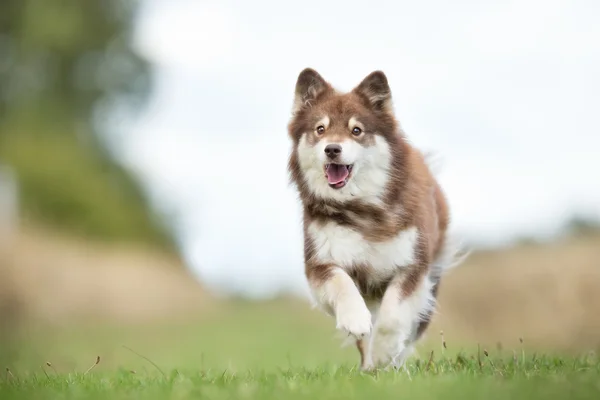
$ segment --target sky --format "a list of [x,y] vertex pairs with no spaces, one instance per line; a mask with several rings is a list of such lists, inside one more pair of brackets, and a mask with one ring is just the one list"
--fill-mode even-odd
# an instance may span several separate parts
[[390,83],[396,114],[410,141],[424,151],[435,151],[441,162],[438,176],[452,206],[453,230],[469,242],[488,246],[503,245],[520,236],[548,237],[572,214],[577,211],[600,217],[600,73],[600,3],[594,0],[496,1],[318,1],[144,0],[137,19],[134,40],[136,50],[153,64],[156,84],[148,107],[119,144],[125,162],[140,175],[159,210],[174,213],[186,260],[199,279],[213,289],[267,297],[282,291],[305,292],[300,207],[295,190],[288,182],[286,167],[290,146],[287,133],[296,79],[302,68],[313,67],[340,90],[350,90],[373,70],[384,70]]

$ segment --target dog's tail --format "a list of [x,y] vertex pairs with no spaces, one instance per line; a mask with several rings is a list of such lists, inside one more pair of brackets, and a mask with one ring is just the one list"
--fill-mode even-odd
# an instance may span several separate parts
[[461,242],[457,240],[456,236],[448,234],[442,249],[439,254],[431,265],[430,276],[434,281],[438,281],[447,273],[460,265],[471,255],[472,251]]
[[[442,250],[433,263],[431,270],[431,278],[440,278],[446,273],[464,262],[471,252],[462,242],[458,241],[456,235],[448,233]],[[433,151],[428,151],[423,153],[424,159],[427,166],[433,175],[437,175],[441,172],[443,161],[440,155]]]
[[433,175],[438,175],[442,168],[443,162],[441,156],[437,153],[433,151],[428,151],[423,153],[423,158],[427,166]]

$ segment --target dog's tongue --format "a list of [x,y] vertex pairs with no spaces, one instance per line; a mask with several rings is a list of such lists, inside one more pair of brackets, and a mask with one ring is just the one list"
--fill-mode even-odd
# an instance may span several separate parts
[[337,184],[342,182],[348,177],[349,173],[347,166],[343,165],[335,164],[330,164],[326,172],[327,177],[329,184]]

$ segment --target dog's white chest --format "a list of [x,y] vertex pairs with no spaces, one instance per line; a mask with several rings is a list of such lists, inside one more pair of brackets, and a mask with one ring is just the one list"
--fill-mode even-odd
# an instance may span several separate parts
[[385,242],[371,242],[364,239],[362,235],[353,229],[341,226],[333,222],[322,225],[313,223],[309,226],[308,233],[313,242],[315,250],[315,256],[318,262],[334,264],[347,270],[358,265],[367,265],[378,273],[392,272],[398,268],[405,267],[415,262],[415,248],[419,234],[415,226],[402,231],[396,236]]

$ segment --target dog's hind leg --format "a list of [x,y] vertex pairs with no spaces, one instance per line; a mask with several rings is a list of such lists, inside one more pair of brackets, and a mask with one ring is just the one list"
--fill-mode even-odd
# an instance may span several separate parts
[[[423,335],[429,326],[433,315],[433,309],[428,309],[421,317],[418,323],[414,340],[415,341],[419,340]],[[438,290],[439,292],[439,286],[440,282],[438,281],[434,283],[431,289],[431,295],[434,301],[437,300]]]

